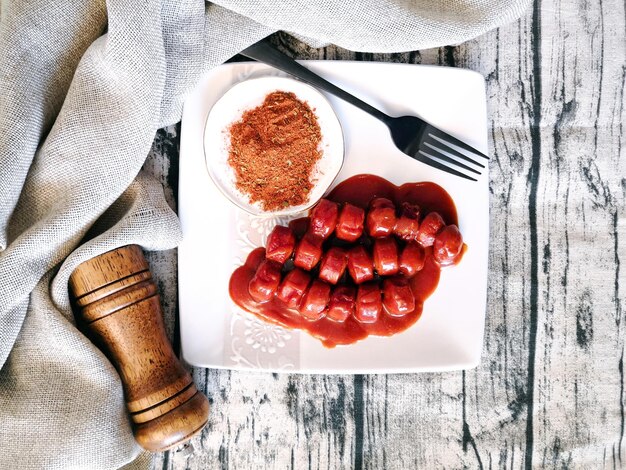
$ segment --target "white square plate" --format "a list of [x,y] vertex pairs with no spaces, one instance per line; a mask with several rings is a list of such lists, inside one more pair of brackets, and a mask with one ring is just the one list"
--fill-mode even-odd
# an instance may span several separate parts
[[[406,182],[429,181],[437,183],[449,192],[456,204],[460,229],[469,248],[459,265],[443,269],[437,291],[425,302],[422,317],[405,332],[387,338],[371,337],[352,345],[327,349],[316,339],[303,332],[287,330],[267,324],[240,310],[229,297],[228,283],[231,272],[242,263],[251,250],[264,244],[266,236],[276,223],[284,223],[286,219],[259,219],[237,210],[217,189],[208,175],[203,150],[203,134],[206,117],[213,104],[234,84],[252,77],[284,74],[262,64],[246,62],[222,65],[206,74],[186,101],[183,112],[180,154],[179,211],[184,238],[179,248],[179,291],[182,355],[188,363],[201,367],[318,373],[386,373],[453,370],[471,368],[479,363],[482,347],[486,302],[488,258],[488,171],[475,182],[463,180],[413,160],[396,149],[384,124],[339,99],[327,95],[343,126],[346,150],[345,163],[335,183],[356,174],[369,173],[383,177],[398,185]],[[309,61],[304,65],[391,115],[416,114],[487,154],[487,123],[484,78],[475,72],[450,68],[369,62]]]

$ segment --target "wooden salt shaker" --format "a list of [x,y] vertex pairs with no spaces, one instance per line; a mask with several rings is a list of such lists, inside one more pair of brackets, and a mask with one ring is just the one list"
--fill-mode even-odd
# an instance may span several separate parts
[[209,404],[207,398],[197,390],[190,375],[183,367],[174,353],[165,333],[158,293],[142,251],[138,245],[128,245],[100,255],[79,265],[71,275],[69,283],[70,291],[75,301],[77,322],[88,336],[109,358],[120,374],[124,389],[126,404],[134,425],[135,438],[143,448],[153,451],[163,451],[186,441],[202,430],[208,420]]

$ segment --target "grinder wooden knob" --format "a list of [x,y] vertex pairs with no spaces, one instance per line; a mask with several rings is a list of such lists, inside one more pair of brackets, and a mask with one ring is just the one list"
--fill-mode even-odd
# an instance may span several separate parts
[[162,451],[186,441],[201,430],[207,422],[209,407],[207,398],[196,389],[191,376],[180,363],[166,337],[157,290],[141,248],[136,245],[129,245],[100,255],[79,265],[70,277],[70,291],[75,301],[77,322],[94,343],[107,355],[120,374],[124,389],[126,404],[134,425],[135,438],[143,448],[153,451]]

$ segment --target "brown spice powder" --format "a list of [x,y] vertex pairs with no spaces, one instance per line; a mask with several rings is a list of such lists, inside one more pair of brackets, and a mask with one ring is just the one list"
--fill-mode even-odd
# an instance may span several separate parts
[[321,140],[321,132],[316,116],[308,104],[300,100],[291,92],[276,91],[267,95],[262,105],[244,112],[241,119],[229,127],[230,143],[228,162],[235,172],[237,189],[249,196],[251,203],[259,202],[264,211],[272,211],[306,203],[313,184],[311,180],[311,173],[321,155],[319,148]]

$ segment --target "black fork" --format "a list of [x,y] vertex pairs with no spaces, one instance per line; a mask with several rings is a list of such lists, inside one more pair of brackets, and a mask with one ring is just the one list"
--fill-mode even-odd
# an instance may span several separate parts
[[475,157],[489,159],[486,155],[458,139],[415,116],[392,117],[329,82],[298,63],[294,60],[277,49],[266,40],[262,40],[243,50],[241,54],[252,59],[265,63],[296,77],[313,86],[328,92],[348,102],[384,122],[388,127],[395,145],[404,153],[421,162],[448,173],[473,181],[478,181],[468,173],[478,175],[486,166]]

